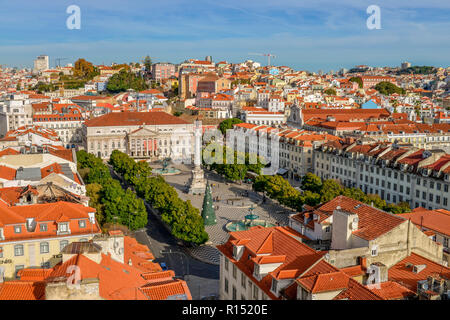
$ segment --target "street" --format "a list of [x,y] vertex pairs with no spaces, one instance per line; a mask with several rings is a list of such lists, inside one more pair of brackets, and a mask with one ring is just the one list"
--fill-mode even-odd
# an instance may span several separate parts
[[[173,237],[157,218],[147,209],[148,215],[148,224],[145,228],[135,231],[133,234],[137,241],[149,247],[155,258],[154,262],[165,262],[168,268],[174,271],[176,276],[184,279],[187,283],[192,295],[193,300],[197,300],[207,296],[218,295],[219,291],[219,266],[202,262],[193,258],[185,251],[183,247],[179,246]],[[123,188],[127,189],[127,185],[115,173],[108,164],[112,177],[120,181]]]

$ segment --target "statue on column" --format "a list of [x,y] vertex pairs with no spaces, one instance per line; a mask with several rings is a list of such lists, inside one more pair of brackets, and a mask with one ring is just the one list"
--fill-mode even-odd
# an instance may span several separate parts
[[206,181],[204,177],[204,173],[201,167],[201,149],[202,145],[201,141],[202,133],[202,128],[201,121],[195,121],[194,134],[194,168],[192,171],[192,176],[188,193],[191,194],[204,194],[206,186]]

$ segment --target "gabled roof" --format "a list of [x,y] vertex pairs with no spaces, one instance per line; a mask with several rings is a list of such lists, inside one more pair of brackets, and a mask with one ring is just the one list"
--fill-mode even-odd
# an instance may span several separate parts
[[415,296],[415,291],[410,290],[407,288],[396,282],[390,281],[379,283],[373,285],[369,285],[366,287],[376,294],[387,300],[391,300],[404,299],[408,297]]
[[373,240],[388,232],[402,223],[405,222],[405,219],[388,213],[368,205],[362,202],[341,195],[329,201],[310,210],[296,214],[292,218],[301,222],[303,221],[305,216],[315,214],[319,216],[319,224],[329,217],[330,217],[337,208],[338,207],[347,212],[357,214],[359,219],[358,228],[353,234],[366,240]]
[[[275,227],[269,228],[257,227],[253,227],[247,231],[229,232],[230,238],[225,244],[217,246],[218,250],[220,251],[233,263],[253,281],[272,299],[279,299],[270,292],[272,279],[294,279],[307,270],[324,256],[324,252],[318,252],[296,239],[304,237],[292,229],[285,227]],[[253,277],[254,263],[280,263],[281,265],[265,276],[259,281]],[[236,261],[233,257],[233,243],[235,244],[242,240],[246,240],[240,244],[244,246],[244,251],[240,260]]]
[[86,121],[85,124],[86,127],[96,127],[119,126],[139,126],[144,124],[151,125],[166,125],[185,124],[189,123],[179,118],[169,114],[165,112],[113,112]]
[[424,208],[419,207],[414,209],[409,213],[400,214],[398,215],[406,219],[410,219],[414,224],[418,226],[422,226],[427,229],[429,229],[444,235],[450,238],[450,211],[444,209],[432,210],[428,210]]
[[[428,276],[436,274],[441,276],[447,279],[450,279],[450,268],[441,265],[415,253],[412,253],[411,255],[405,258],[393,266],[388,270],[388,278],[390,281],[394,281],[415,292],[417,291],[417,282],[421,280],[426,280]],[[413,265],[427,265],[424,269],[418,273],[413,272]]]
[[9,282],[0,283],[0,300],[45,300],[45,282],[25,281],[7,281]]
[[313,294],[318,293],[341,290],[348,288],[348,283],[350,279],[346,274],[340,271],[335,272],[319,274],[300,278],[296,282]]

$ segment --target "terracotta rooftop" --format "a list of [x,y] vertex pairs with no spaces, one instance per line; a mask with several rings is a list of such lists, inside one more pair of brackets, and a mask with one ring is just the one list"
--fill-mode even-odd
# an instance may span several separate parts
[[448,237],[450,236],[450,211],[444,209],[430,210],[420,207],[416,208],[410,213],[398,214],[402,217],[406,219],[410,219],[414,224],[418,226],[422,226],[426,229],[432,230]]
[[120,126],[139,126],[144,124],[151,125],[166,125],[187,124],[189,123],[179,118],[164,112],[114,112],[86,121],[85,124],[86,127],[97,127]]
[[[417,291],[417,283],[418,281],[427,279],[427,277],[435,274],[439,275],[447,279],[450,279],[450,268],[444,266],[434,262],[415,253],[412,254],[399,262],[393,266],[388,270],[388,276],[389,280],[397,282],[407,288],[415,292]],[[413,272],[413,265],[424,265],[426,266],[423,270],[418,273]]]

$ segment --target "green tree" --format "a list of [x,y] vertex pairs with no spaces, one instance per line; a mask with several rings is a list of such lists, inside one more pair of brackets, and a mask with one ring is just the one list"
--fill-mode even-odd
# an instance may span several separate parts
[[320,194],[312,192],[308,190],[306,192],[305,190],[301,196],[300,195],[300,200],[302,204],[306,204],[310,206],[315,206],[321,203],[321,198]]
[[82,58],[80,58],[75,62],[73,70],[73,77],[81,79],[90,80],[95,76],[99,74],[99,73],[92,63]]
[[355,82],[358,83],[359,87],[359,88],[363,88],[363,82],[361,78],[359,77],[352,77],[348,80],[351,82]]
[[127,72],[124,68],[120,72],[114,75],[110,78],[106,87],[107,90],[112,93],[116,93],[125,91],[129,89],[132,89],[136,91],[141,91],[149,88],[148,86],[143,78],[138,76],[131,72]]
[[320,202],[322,203],[327,202],[342,194],[344,190],[342,186],[335,180],[331,179],[328,179],[323,182],[322,188],[320,194]]
[[[203,222],[199,210],[193,207],[189,201],[184,201],[180,199],[175,189],[166,182],[162,176],[150,177],[151,169],[146,162],[137,162],[126,154],[115,149],[111,155],[110,162],[116,172],[120,173],[129,184],[133,185],[138,195],[143,198],[160,214],[162,221],[171,227],[172,233],[176,238],[192,244],[201,244],[208,240],[208,235],[205,230]],[[121,223],[124,223],[129,216],[120,216],[120,210],[125,210],[131,213],[131,227],[134,228],[146,222],[140,212],[141,205],[131,197],[132,192],[128,190],[126,194],[121,194],[112,187],[109,187],[107,198],[114,197],[108,207],[104,206],[109,220],[116,216],[121,218]]]
[[219,129],[222,133],[224,135],[226,134],[226,130],[231,129],[232,129],[235,124],[238,124],[243,122],[243,121],[237,118],[232,118],[222,121],[219,125]]
[[101,201],[101,193],[102,187],[99,183],[93,183],[91,184],[86,185],[86,195],[90,198],[89,202],[89,206],[96,209],[96,219],[99,224],[102,226],[105,221],[103,210],[104,205]]
[[336,90],[332,88],[330,88],[328,89],[323,92],[327,95],[336,95]]
[[322,182],[320,178],[316,175],[312,173],[307,173],[306,175],[302,177],[302,188],[303,190],[307,190],[315,193],[319,193],[322,187]]
[[402,88],[398,87],[392,83],[391,82],[381,81],[383,82],[379,82],[375,87],[375,89],[384,95],[390,95],[394,93],[401,94],[405,94],[405,90]]

